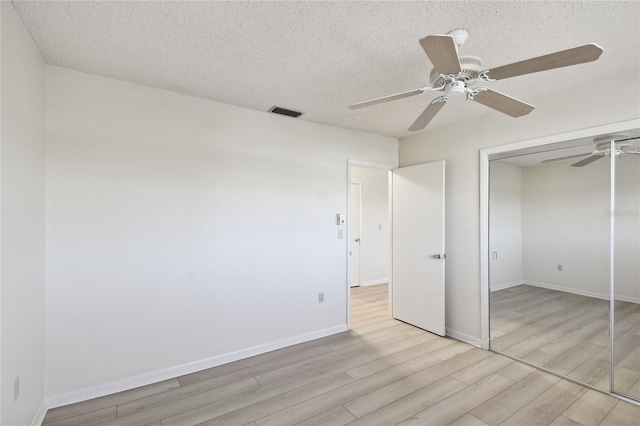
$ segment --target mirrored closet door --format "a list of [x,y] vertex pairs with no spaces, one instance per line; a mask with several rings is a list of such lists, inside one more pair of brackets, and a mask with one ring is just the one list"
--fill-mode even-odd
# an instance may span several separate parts
[[640,229],[640,138],[630,139],[623,138],[615,142],[614,149],[622,153],[613,157],[615,173],[613,207],[609,213],[613,219],[613,252],[614,272],[613,351],[613,376],[612,391],[640,401]]
[[640,128],[622,134],[604,135],[497,154],[489,158],[489,269],[490,349],[592,387],[640,399],[640,141]]

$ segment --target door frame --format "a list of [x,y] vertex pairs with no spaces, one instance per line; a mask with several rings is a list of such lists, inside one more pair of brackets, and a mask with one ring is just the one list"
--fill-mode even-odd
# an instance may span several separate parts
[[[362,184],[359,182],[350,182],[349,193],[349,197],[351,197],[351,193],[353,189],[353,185],[357,185],[359,196],[359,203],[358,207],[359,219],[358,224],[359,222],[359,237],[361,240],[362,234]],[[351,198],[349,198],[347,226],[347,237],[348,241],[347,248],[348,253],[352,252],[352,246],[350,221],[351,217]],[[358,250],[358,282],[357,286],[361,286],[360,267],[360,250]],[[351,289],[353,287],[350,282],[351,278],[350,270],[352,262],[351,256],[349,254],[348,259],[349,282],[348,284]]]
[[640,127],[640,119],[625,121],[604,125],[538,138],[508,144],[480,150],[480,245],[481,291],[480,295],[481,309],[480,314],[481,339],[480,346],[484,349],[489,349],[490,336],[489,285],[489,266],[490,262],[489,255],[489,156],[519,149],[529,148],[576,139],[591,137],[607,133],[614,133]]
[[[387,170],[390,174],[393,169],[398,167],[398,164],[379,163],[347,159],[347,170],[346,193],[347,194],[346,205],[347,217],[345,233],[347,237],[347,244],[345,244],[345,249],[346,273],[345,278],[346,300],[346,318],[347,330],[351,330],[351,289],[349,281],[350,272],[349,261],[349,252],[350,244],[348,239],[350,222],[349,213],[350,200],[351,168],[353,166],[375,168]],[[391,193],[390,176],[388,182],[388,202],[389,214],[391,207],[390,203],[391,197]],[[389,278],[388,294],[389,302],[389,309],[391,309],[391,283]],[[389,256],[389,276],[391,273],[391,250]],[[389,241],[391,245],[391,231],[389,227]],[[389,221],[392,219],[389,215]]]

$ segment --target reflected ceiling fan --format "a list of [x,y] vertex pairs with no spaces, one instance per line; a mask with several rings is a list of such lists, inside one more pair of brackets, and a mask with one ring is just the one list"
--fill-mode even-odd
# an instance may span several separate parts
[[534,106],[485,87],[470,88],[476,82],[488,82],[548,70],[595,61],[599,58],[603,50],[597,44],[590,44],[486,70],[482,69],[482,62],[479,58],[471,56],[458,57],[458,48],[462,46],[468,37],[468,32],[463,29],[456,29],[444,35],[430,35],[418,41],[434,67],[430,74],[430,87],[425,87],[353,104],[349,108],[356,109],[417,95],[430,91],[439,91],[445,94],[434,99],[410,127],[409,131],[423,130],[449,100],[453,96],[465,95],[466,99],[474,101],[513,117],[519,117],[532,112]]
[[611,152],[611,140],[615,141],[615,155],[628,154],[636,154],[640,155],[640,147],[633,147],[630,141],[638,139],[638,137],[631,137],[627,134],[616,134],[596,137],[593,141],[596,145],[596,149],[592,152],[567,156],[544,160],[540,163],[547,163],[583,157],[585,158],[575,163],[571,164],[572,167],[582,167],[598,160],[602,158],[610,156]]

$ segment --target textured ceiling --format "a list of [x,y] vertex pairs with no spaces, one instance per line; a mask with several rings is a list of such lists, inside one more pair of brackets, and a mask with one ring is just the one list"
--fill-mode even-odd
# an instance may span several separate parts
[[[597,82],[624,73],[640,75],[640,1],[539,2],[512,2],[172,2],[89,2],[14,2],[15,6],[48,64],[174,91],[265,112],[274,105],[299,110],[305,113],[300,119],[399,137],[410,135],[407,128],[435,95],[429,93],[359,110],[348,110],[348,104],[426,86],[431,64],[418,43],[419,38],[463,27],[471,34],[459,54],[479,56],[489,68],[593,42],[605,48],[598,62],[495,82],[489,87],[534,104],[536,98],[573,85],[593,82],[596,91]],[[447,105],[427,128],[449,124],[483,114],[501,114],[474,103],[455,98],[456,105]]]

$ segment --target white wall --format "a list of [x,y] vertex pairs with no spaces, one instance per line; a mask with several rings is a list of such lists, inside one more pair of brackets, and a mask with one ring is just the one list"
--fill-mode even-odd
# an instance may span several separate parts
[[351,166],[351,182],[360,184],[362,195],[362,211],[360,259],[360,275],[361,285],[369,285],[387,283],[389,274],[389,232],[388,201],[388,170],[370,167]]
[[[526,282],[593,296],[607,296],[609,289],[609,246],[610,236],[609,217],[605,214],[610,205],[610,167],[606,158],[581,168],[571,167],[571,162],[553,163],[523,168],[522,183],[523,271]],[[557,271],[557,265],[562,265],[562,271]]]
[[[1,122],[0,142],[1,174],[0,244],[1,356],[1,425],[23,425],[39,422],[43,414],[45,347],[45,132],[45,69],[43,60],[10,2],[2,2],[0,6],[1,14]],[[14,379],[20,374],[20,396],[14,401]]]
[[[637,118],[640,110],[640,85],[636,75],[617,75],[598,86],[598,90],[593,90],[593,85],[577,86],[549,97],[528,100],[537,107],[530,115],[515,119],[490,110],[484,116],[455,125],[432,128],[400,141],[400,165],[404,166],[433,161],[443,160],[447,161],[446,174],[446,242],[447,250],[446,273],[447,327],[450,333],[480,339],[480,263],[479,170],[479,150],[485,148]],[[462,104],[448,105],[440,114],[455,114],[455,109],[481,107],[477,105],[466,105]],[[625,87],[625,91],[617,90],[621,85]],[[433,124],[438,125],[436,116]]]
[[[346,239],[337,239],[336,213],[346,213],[348,159],[395,164],[398,154],[397,139],[331,127],[226,105],[50,66],[48,70],[48,134],[47,393],[51,404],[56,405],[190,371],[300,341],[346,329]],[[317,292],[325,292],[325,303],[318,304]]]
[[[543,286],[595,297],[609,298],[610,206],[610,164],[608,157],[580,168],[570,167],[571,162],[553,163],[532,167],[523,168],[522,179],[523,268],[526,282]],[[616,215],[616,294],[621,299],[638,301],[638,260],[640,256],[638,216],[640,185],[640,156],[624,155],[618,158],[618,172],[616,190],[617,211],[627,213]],[[557,265],[562,265],[562,271],[558,271]]]
[[[492,291],[521,284],[523,279],[522,260],[522,201],[521,197],[522,185],[522,172],[520,167],[493,160],[490,164],[489,220],[490,274],[490,287]],[[496,253],[496,259],[492,254]]]
[[[492,161],[490,165],[490,252],[507,247],[507,263],[499,263],[505,257],[499,252],[498,260],[490,259],[490,287],[492,291],[524,282],[530,284],[593,297],[609,299],[610,201],[610,163],[608,157],[581,168],[570,167],[577,159],[520,168],[500,161]],[[616,297],[620,300],[640,302],[639,291],[640,227],[640,156],[624,155],[617,158],[616,213]]]

